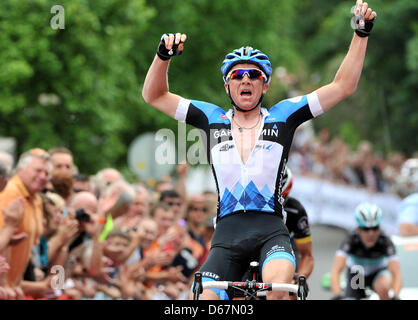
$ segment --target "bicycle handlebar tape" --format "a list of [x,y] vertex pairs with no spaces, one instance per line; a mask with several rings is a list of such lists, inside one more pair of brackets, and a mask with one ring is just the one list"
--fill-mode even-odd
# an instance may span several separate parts
[[160,59],[164,61],[168,60],[173,56],[177,56],[182,54],[182,51],[179,51],[178,48],[179,45],[175,44],[173,44],[173,46],[171,50],[168,50],[166,47],[164,39],[164,36],[168,36],[169,34],[167,33],[165,34],[163,34],[160,40],[160,42],[157,49],[157,54]]
[[369,36],[374,25],[374,23],[376,19],[376,17],[371,20],[365,20],[364,15],[360,15],[358,16],[353,16],[352,23],[354,29],[356,34],[360,37],[367,37]]

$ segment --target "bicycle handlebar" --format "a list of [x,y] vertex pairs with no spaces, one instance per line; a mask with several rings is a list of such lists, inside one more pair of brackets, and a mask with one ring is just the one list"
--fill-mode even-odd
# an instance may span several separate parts
[[224,281],[210,281],[202,282],[202,276],[198,271],[195,275],[195,280],[193,289],[194,295],[194,299],[198,301],[198,297],[203,291],[203,289],[222,289],[226,290],[234,288],[244,290],[250,290],[258,295],[262,292],[267,291],[286,291],[296,293],[299,298],[305,300],[308,294],[309,290],[306,281],[306,277],[302,275],[298,277],[298,284],[278,283],[267,283],[251,281],[240,282]]
[[298,291],[298,285],[279,283],[265,283],[259,282],[255,283],[247,282],[241,282],[219,281],[207,281],[202,283],[203,289],[223,289],[227,290],[231,288],[238,287],[245,289],[249,288],[249,286],[253,285],[254,289],[270,291],[287,291],[297,293]]

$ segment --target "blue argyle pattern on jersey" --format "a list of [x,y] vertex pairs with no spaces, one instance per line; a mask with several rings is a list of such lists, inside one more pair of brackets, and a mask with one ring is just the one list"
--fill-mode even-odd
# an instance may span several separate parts
[[243,210],[250,210],[268,212],[274,212],[274,195],[266,184],[260,191],[252,181],[244,188],[241,183],[237,183],[231,192],[227,187],[224,191],[222,198],[220,202],[220,212],[219,216],[221,217],[232,212]]

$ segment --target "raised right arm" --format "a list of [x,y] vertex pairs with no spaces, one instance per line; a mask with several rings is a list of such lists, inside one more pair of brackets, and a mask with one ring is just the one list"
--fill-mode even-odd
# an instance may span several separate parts
[[[161,111],[173,118],[176,112],[177,107],[181,98],[179,95],[169,92],[168,79],[167,73],[170,59],[163,60],[157,55],[156,55],[147,73],[142,91],[142,95],[146,103],[151,105]],[[180,53],[183,49],[183,45],[187,38],[185,34],[176,33],[176,35],[172,34],[164,36],[166,50],[170,50],[173,49],[173,45],[177,45]]]

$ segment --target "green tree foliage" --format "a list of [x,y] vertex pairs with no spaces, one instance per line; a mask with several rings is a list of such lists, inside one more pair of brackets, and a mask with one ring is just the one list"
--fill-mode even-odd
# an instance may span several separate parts
[[[35,146],[46,148],[63,145],[69,147],[75,154],[77,164],[82,172],[93,173],[106,166],[115,166],[127,171],[127,153],[129,145],[139,134],[164,128],[170,128],[177,132],[177,122],[144,103],[141,94],[142,85],[148,68],[154,57],[159,38],[166,32],[182,32],[188,35],[184,54],[172,60],[169,71],[170,89],[184,97],[207,101],[229,108],[230,102],[224,90],[220,70],[225,54],[244,45],[250,45],[268,53],[275,67],[284,66],[297,80],[291,85],[284,84],[277,76],[272,79],[272,87],[265,99],[265,104],[269,106],[288,95],[292,88],[304,94],[332,80],[347,49],[353,33],[349,26],[350,8],[355,1],[329,1],[213,0],[99,0],[63,0],[59,3],[65,8],[65,29],[54,30],[49,24],[54,14],[49,11],[56,2],[51,0],[2,0],[0,4],[0,136],[12,136],[18,139],[18,153]],[[371,4],[378,12],[378,19],[370,40],[363,75],[356,94],[315,121],[315,126],[329,126],[332,131],[341,135],[354,145],[362,138],[371,139],[381,150],[400,149],[411,153],[417,145],[418,112],[414,106],[418,79],[418,25],[416,21],[418,1],[406,1],[373,0]]]
[[165,32],[185,32],[189,37],[185,53],[171,65],[170,78],[173,91],[188,97],[211,101],[221,105],[230,104],[224,93],[219,69],[226,52],[245,44],[262,48],[275,59],[292,61],[291,32],[286,26],[292,22],[293,6],[288,2],[272,4],[267,0],[255,2],[248,0],[239,2],[218,0],[182,1],[154,1],[147,3],[143,0],[105,0],[101,1],[71,0],[59,2],[65,8],[65,29],[52,30],[49,22],[53,16],[50,11],[55,2],[44,0],[25,1],[3,0],[0,6],[0,59],[2,67],[0,73],[1,92],[0,97],[0,135],[17,137],[18,143],[18,153],[36,145],[47,149],[54,146],[65,145],[73,151],[81,171],[93,172],[105,166],[126,166],[126,156],[129,144],[140,133],[165,127],[176,129],[176,122],[145,104],[140,93],[147,69],[153,58],[159,38]]
[[98,1],[78,0],[60,1],[65,10],[65,29],[53,30],[50,25],[50,20],[54,16],[50,11],[55,2],[43,0],[23,1],[4,0],[0,5],[0,59],[1,63],[0,82],[1,86],[0,101],[0,135],[17,137],[19,152],[35,146],[46,148],[63,145],[69,147],[75,154],[77,163],[83,172],[92,172],[104,166],[118,163],[127,150],[123,136],[126,131],[133,128],[136,123],[129,115],[139,108],[139,90],[136,65],[139,61],[132,59],[134,42],[143,38],[150,18],[156,12],[141,0],[118,1],[114,0]]
[[[293,30],[289,27],[293,23],[292,18],[295,14],[294,4],[290,1],[270,1],[266,0],[256,1],[248,0],[236,1],[214,0],[184,0],[181,4],[168,0],[158,0],[151,2],[158,13],[152,23],[156,27],[151,39],[158,39],[163,32],[182,32],[187,34],[188,38],[183,56],[173,61],[170,72],[170,83],[174,92],[196,99],[205,99],[221,106],[230,107],[230,101],[224,93],[223,82],[220,71],[221,64],[226,54],[239,47],[248,45],[258,48],[266,53],[271,57],[272,63],[276,65],[283,61],[289,64],[297,65],[297,58],[292,40]],[[157,45],[152,43],[153,48]]]
[[[344,137],[355,146],[359,139],[367,139],[373,142],[377,149],[385,152],[400,150],[410,155],[418,148],[418,113],[416,104],[418,81],[417,71],[418,61],[418,24],[416,20],[418,13],[418,2],[405,0],[401,1],[375,0],[368,3],[376,10],[378,15],[368,46],[362,77],[356,93],[338,106],[318,119],[316,125],[329,127],[333,133]],[[299,15],[319,17],[319,13],[323,13],[322,19],[308,20],[301,28],[301,40],[306,39],[303,43],[309,55],[304,56],[312,72],[321,72],[321,85],[331,81],[347,49],[352,33],[348,31],[352,1],[343,1],[333,2],[333,6],[329,6],[327,2],[314,2],[302,1],[299,8]]]

